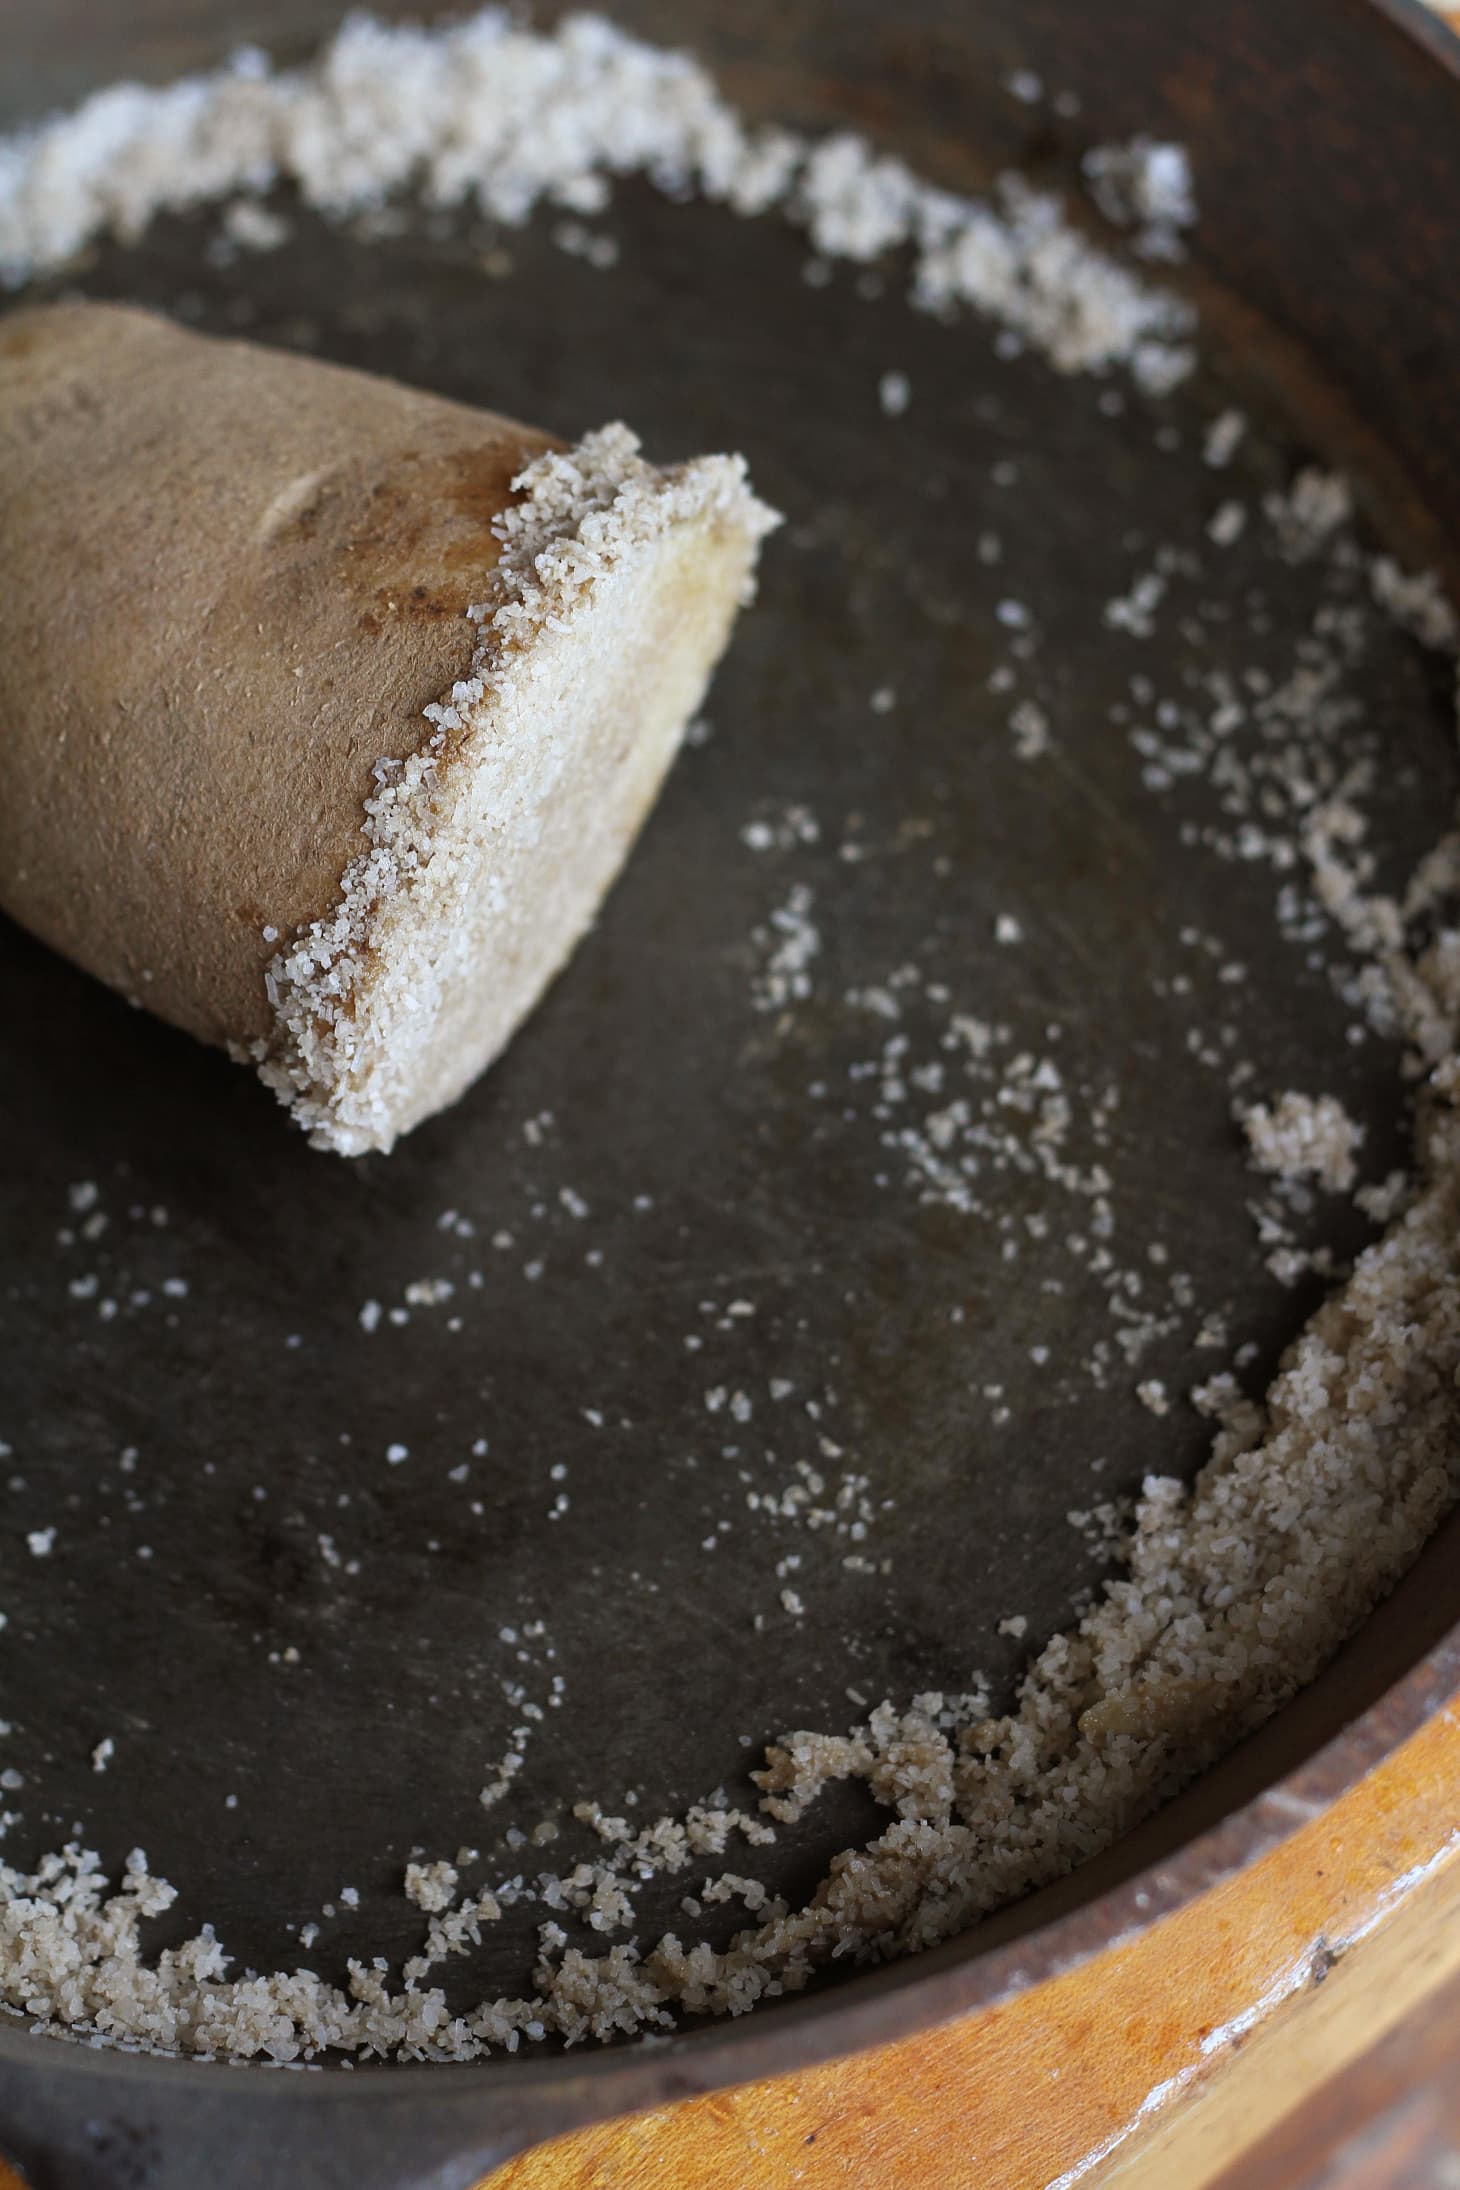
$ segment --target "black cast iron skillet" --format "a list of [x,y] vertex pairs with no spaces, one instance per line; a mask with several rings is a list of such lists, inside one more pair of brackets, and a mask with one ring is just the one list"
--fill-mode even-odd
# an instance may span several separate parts
[[[1121,1079],[1122,1224],[1171,1250],[1270,1366],[1318,1296],[1255,1278],[1244,1171],[1219,1080],[1202,1075],[1158,986],[1188,964],[1187,923],[1251,964],[1243,1038],[1270,1083],[1335,1086],[1368,1123],[1375,1170],[1403,1152],[1393,1055],[1349,1046],[1327,976],[1273,949],[1270,890],[1188,855],[1104,724],[1136,668],[1179,679],[1191,635],[1162,625],[1137,665],[1100,618],[1146,552],[1192,523],[1197,436],[1225,400],[1256,421],[1232,481],[1255,497],[1316,449],[1361,479],[1367,519],[1414,560],[1456,570],[1460,453],[1460,73],[1448,34],[1402,0],[1231,0],[1222,8],[1056,0],[672,7],[634,0],[627,26],[701,51],[746,108],[820,128],[851,122],[950,186],[979,189],[1005,164],[1068,188],[1083,147],[1145,129],[1189,145],[1203,205],[1194,272],[1207,363],[1159,408],[1000,357],[986,329],[937,326],[840,278],[813,290],[790,232],[624,189],[612,224],[625,246],[611,278],[552,246],[546,220],[510,239],[514,278],[486,281],[475,262],[503,242],[450,222],[365,245],[302,218],[279,253],[219,264],[205,220],[163,222],[134,254],[104,247],[68,279],[481,399],[569,432],[621,411],[663,452],[737,445],[791,521],[713,697],[714,737],[688,754],[601,926],[509,1058],[465,1103],[386,1160],[347,1166],[308,1153],[247,1079],[98,990],[10,928],[1,933],[4,1373],[7,1757],[25,1778],[7,1859],[34,1857],[79,1825],[114,1865],[136,1841],[246,1965],[277,1967],[319,1918],[310,1966],[337,1977],[349,1951],[412,1949],[401,1865],[475,1840],[488,1873],[534,1868],[475,1797],[517,1714],[502,1684],[564,1682],[504,1823],[560,1823],[585,1792],[652,1813],[740,1781],[746,1749],[788,1724],[843,1725],[849,1700],[959,1682],[977,1664],[1006,1696],[1022,1654],[1002,1619],[1053,1632],[1100,1571],[1063,1517],[1072,1505],[1202,1461],[1203,1426],[1092,1395],[1066,1367],[1107,1326],[1103,1299],[1048,1295],[990,1231],[879,1183],[876,1123],[814,1092],[869,1052],[844,990],[914,958],[989,1015],[1061,1020],[1081,1064]],[[1419,1727],[1460,1676],[1451,1530],[1318,1682],[1262,1734],[1105,1857],[935,1953],[670,2042],[440,2068],[274,2074],[99,2052],[0,2027],[0,2145],[38,2184],[467,2183],[516,2148],[580,2122],[885,2041],[1043,1981],[1249,1863]],[[130,72],[163,81],[249,37],[294,58],[334,27],[330,8],[144,0],[110,11],[5,5],[7,122]],[[806,1422],[729,1434],[704,1392],[786,1376],[876,1491],[866,1573],[804,1534],[746,1520],[740,1472],[807,1457]],[[1446,680],[1397,634],[1376,643],[1360,695],[1386,743],[1376,822],[1396,872],[1434,837],[1456,789]],[[989,682],[1001,594],[1037,603],[1041,644],[1026,664],[1071,757],[1031,789]],[[785,1023],[749,1007],[770,913],[801,882],[825,926],[813,997]],[[779,1844],[775,1880],[801,1893],[873,1813],[840,1796]],[[1276,652],[1314,613],[1316,580],[1249,545],[1231,586],[1263,589]],[[471,1988],[516,1990],[531,1959],[533,1909],[487,1940]],[[357,1311],[433,1274],[453,1279],[453,1303],[363,1334]],[[820,841],[756,853],[741,826],[799,803],[818,813]],[[94,1245],[57,1246],[75,1183],[95,1181],[110,1227]],[[878,421],[876,385],[905,369],[915,393],[900,439]],[[1203,1369],[1186,1329],[1150,1357],[1177,1391]],[[68,1281],[93,1267],[124,1308],[105,1326]],[[1024,106],[1004,86],[1016,67],[1077,98]],[[791,1554],[808,1618],[784,1609],[774,1562]],[[987,941],[1010,906],[1026,919],[1018,954]],[[991,522],[1006,542],[996,575],[970,549]],[[1331,1214],[1320,1227],[1341,1254],[1366,1235]],[[1010,1394],[1013,1431],[991,1422],[988,1384]],[[25,1535],[56,1523],[53,1557],[30,1559]],[[673,1922],[682,1878],[642,1926]]]

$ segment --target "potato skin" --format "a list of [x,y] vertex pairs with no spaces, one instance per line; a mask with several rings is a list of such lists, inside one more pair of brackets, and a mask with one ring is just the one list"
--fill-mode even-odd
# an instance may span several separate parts
[[464,614],[498,559],[492,524],[523,465],[559,442],[517,422],[308,358],[200,335],[131,307],[73,302],[17,309],[0,320],[0,716],[6,787],[0,803],[0,905],[37,935],[122,992],[209,1042],[247,1047],[269,1031],[264,972],[281,936],[326,914],[355,851],[377,760],[411,754],[423,737],[422,710],[467,671],[475,635]]

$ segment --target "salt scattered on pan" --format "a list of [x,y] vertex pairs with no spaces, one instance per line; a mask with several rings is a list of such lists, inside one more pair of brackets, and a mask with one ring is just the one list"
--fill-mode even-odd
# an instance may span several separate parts
[[1203,460],[1212,469],[1224,469],[1230,464],[1247,430],[1247,418],[1238,410],[1229,408],[1218,415],[1208,427],[1203,444]]
[[1313,1097],[1289,1089],[1273,1103],[1258,1102],[1238,1112],[1255,1166],[1289,1180],[1311,1177],[1330,1192],[1345,1192],[1353,1185],[1356,1177],[1356,1155],[1364,1139],[1363,1127],[1351,1117],[1338,1097],[1329,1094]]
[[747,848],[757,852],[790,850],[802,845],[814,845],[820,841],[821,827],[811,809],[797,802],[790,802],[771,818],[758,818],[744,825],[740,832],[740,840]]
[[[550,34],[524,29],[505,8],[489,7],[457,24],[425,29],[352,15],[313,65],[280,73],[254,49],[216,71],[157,88],[124,84],[96,94],[71,113],[0,140],[0,279],[12,284],[60,267],[104,232],[135,241],[158,214],[224,200],[237,243],[273,235],[241,206],[280,185],[292,185],[306,205],[334,220],[378,219],[391,198],[413,189],[438,209],[469,203],[489,219],[515,225],[545,198],[568,216],[556,229],[558,244],[602,265],[613,242],[582,228],[581,216],[603,210],[611,177],[639,173],[676,198],[697,191],[748,218],[776,209],[809,234],[819,265],[839,257],[865,263],[910,244],[913,303],[940,314],[969,306],[1039,350],[1062,372],[1123,366],[1157,394],[1190,371],[1191,309],[1179,298],[1151,287],[1081,238],[1055,197],[1006,176],[986,203],[930,185],[850,131],[819,140],[742,119],[693,60],[632,38],[598,16],[570,15]],[[1155,147],[1134,158],[1127,187],[1148,216],[1142,235],[1175,235],[1189,210],[1174,147]]]
[[1284,555],[1293,562],[1309,561],[1353,515],[1353,492],[1345,475],[1310,464],[1299,471],[1285,490],[1275,491],[1264,497],[1263,509],[1276,534]]
[[252,252],[274,251],[288,241],[292,231],[291,223],[280,214],[247,197],[240,197],[225,207],[222,222],[223,232],[232,243]]
[[1355,1191],[1353,1198],[1357,1207],[1376,1224],[1387,1225],[1399,1214],[1414,1192],[1414,1182],[1410,1174],[1402,1169],[1394,1169],[1383,1181],[1362,1186]]
[[755,931],[755,939],[766,952],[765,960],[752,985],[752,1002],[759,1012],[775,1012],[812,995],[811,968],[822,947],[820,932],[812,917],[816,895],[808,885],[799,882],[792,887],[784,902],[770,913],[767,925]]
[[1138,575],[1125,595],[1113,598],[1105,604],[1103,615],[1107,628],[1123,631],[1136,638],[1148,638],[1154,634],[1156,613],[1167,592],[1167,579],[1158,569]]
[[581,259],[597,270],[607,271],[617,264],[620,250],[616,239],[605,232],[592,230],[579,221],[565,220],[556,223],[552,231],[552,242],[565,253]]
[[1406,573],[1390,555],[1375,555],[1370,565],[1370,584],[1375,601],[1404,629],[1408,630],[1422,645],[1439,652],[1455,652],[1460,645],[1460,623],[1437,572]]
[[1138,136],[1125,143],[1094,147],[1083,156],[1082,167],[1088,188],[1098,208],[1115,226],[1134,230],[1134,249],[1147,258],[1173,260],[1184,256],[1183,232],[1194,226],[1198,218],[1190,161],[1182,145]]
[[1225,547],[1233,544],[1244,531],[1247,519],[1247,511],[1244,504],[1234,499],[1229,499],[1220,504],[1209,521],[1207,528],[1208,537],[1216,544]]
[[428,1914],[439,1914],[451,1906],[458,1882],[458,1872],[452,1864],[441,1860],[426,1865],[413,1861],[406,1866],[404,1885],[405,1896]]
[[1033,701],[1023,701],[1015,708],[1009,719],[1009,727],[1013,737],[1015,757],[1021,760],[1034,760],[1049,752],[1051,740],[1049,718],[1043,709]]

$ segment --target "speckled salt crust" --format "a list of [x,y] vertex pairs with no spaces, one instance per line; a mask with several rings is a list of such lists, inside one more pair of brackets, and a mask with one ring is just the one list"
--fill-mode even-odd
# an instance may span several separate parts
[[[17,283],[58,268],[100,233],[136,239],[157,214],[266,192],[281,181],[332,220],[376,211],[390,196],[415,189],[434,207],[474,202],[489,218],[518,224],[543,200],[577,214],[602,211],[614,176],[640,174],[674,197],[697,192],[747,217],[777,210],[807,233],[820,256],[867,262],[908,243],[914,251],[912,302],[936,313],[967,305],[1005,326],[1067,373],[1122,365],[1153,392],[1172,386],[1191,369],[1191,311],[1175,294],[1152,287],[1084,240],[1065,218],[1060,200],[1007,175],[988,204],[933,187],[850,131],[821,139],[745,122],[692,58],[633,39],[599,16],[572,15],[546,36],[520,28],[504,8],[488,7],[457,26],[425,29],[352,16],[312,67],[276,74],[264,53],[246,49],[223,69],[156,89],[116,84],[64,116],[0,141],[0,282]],[[236,241],[239,211],[227,215]]]
[[[574,2042],[668,2025],[678,2013],[735,2013],[803,1987],[828,1960],[878,1960],[931,1945],[1104,1847],[1302,1687],[1407,1567],[1460,1488],[1453,1385],[1460,1366],[1460,1277],[1453,1246],[1460,1223],[1460,1071],[1453,1062],[1435,1076],[1422,1147],[1430,1184],[1294,1344],[1264,1409],[1236,1408],[1195,1484],[1148,1478],[1127,1552],[1129,1566],[1077,1628],[1050,1641],[1029,1667],[1010,1715],[991,1720],[980,1697],[921,1696],[904,1712],[885,1704],[846,1736],[793,1732],[771,1748],[759,1778],[770,1817],[793,1821],[830,1780],[858,1778],[895,1818],[869,1846],[844,1852],[803,1909],[772,1908],[720,1950],[664,1936],[647,1953],[629,1941],[596,1956],[570,1946],[557,1923],[544,1924],[532,1993],[454,2014],[429,1972],[501,1915],[491,1891],[451,1908],[456,1884],[440,1864],[408,1874],[407,1891],[431,1916],[426,1948],[393,1984],[384,1968],[353,1963],[347,1992],[307,1970],[230,1979],[225,1952],[209,1927],[178,1949],[147,1957],[139,1927],[176,1898],[135,1853],[114,1892],[94,1856],[72,1846],[28,1875],[0,1866],[0,1994],[23,2013],[51,2025],[194,2054],[296,2060],[329,2051],[457,2061],[553,2035]],[[696,1811],[631,1840],[619,1820],[594,1821],[620,1865],[585,1866],[563,1905],[600,1911],[607,1930],[633,1915],[614,1879],[639,1859],[674,1871],[724,1847],[731,1831],[764,1839],[774,1828],[731,1812]]]
[[590,434],[573,451],[540,456],[513,483],[519,499],[494,522],[502,551],[483,600],[466,611],[480,632],[469,675],[424,711],[429,728],[408,760],[376,763],[377,792],[365,803],[365,849],[346,867],[335,912],[280,948],[265,974],[275,1029],[251,1052],[263,1077],[318,1145],[347,1155],[389,1145],[442,1002],[443,968],[462,926],[453,908],[479,878],[463,816],[542,802],[562,761],[549,736],[528,739],[543,668],[539,642],[568,632],[598,586],[648,570],[655,545],[681,526],[741,535],[753,565],[755,545],[780,519],[750,493],[740,457],[705,457],[663,472],[643,461],[635,435],[619,423]]

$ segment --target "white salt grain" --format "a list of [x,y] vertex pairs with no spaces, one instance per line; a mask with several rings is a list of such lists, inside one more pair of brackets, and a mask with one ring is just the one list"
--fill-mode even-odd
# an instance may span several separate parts
[[1189,158],[1181,145],[1138,136],[1127,143],[1094,147],[1085,154],[1081,165],[1091,196],[1105,217],[1119,227],[1135,230],[1134,247],[1144,257],[1173,260],[1184,256],[1183,232],[1197,224],[1197,209]]
[[558,248],[568,254],[579,258],[600,271],[610,270],[618,261],[619,249],[616,239],[603,232],[590,230],[580,221],[564,221],[556,224],[552,231],[552,240]]
[[1350,1117],[1339,1099],[1329,1094],[1314,1098],[1290,1089],[1272,1104],[1256,1103],[1238,1113],[1256,1168],[1289,1179],[1313,1178],[1329,1192],[1345,1192],[1355,1183],[1356,1154],[1364,1139],[1363,1128]]
[[1245,529],[1247,518],[1246,506],[1237,500],[1226,500],[1217,508],[1207,526],[1208,537],[1216,544],[1222,546],[1232,545],[1241,535]]
[[1030,700],[1020,704],[1010,716],[1009,726],[1013,735],[1015,756],[1021,760],[1033,760],[1041,757],[1049,751],[1051,741],[1049,720],[1043,709]]
[[252,252],[274,251],[288,241],[292,232],[291,223],[281,215],[248,198],[238,198],[224,208],[222,225],[224,233],[232,243]]
[[1229,409],[1219,414],[1208,427],[1203,444],[1203,460],[1212,469],[1224,469],[1230,464],[1247,430],[1246,415],[1235,409]]
[[911,399],[911,385],[907,375],[899,371],[888,371],[881,376],[878,389],[879,402],[884,415],[891,419],[901,418],[908,411]]
[[811,916],[816,896],[807,884],[794,884],[783,904],[770,913],[768,926],[756,931],[756,939],[767,951],[765,963],[752,984],[752,1002],[759,1012],[776,1012],[812,994],[812,964],[821,951],[821,935]]
[[1380,553],[1370,564],[1370,582],[1374,598],[1400,627],[1410,632],[1423,645],[1438,652],[1454,652],[1460,644],[1460,622],[1436,571],[1407,574],[1393,558]]
[[406,1867],[404,1885],[405,1896],[428,1914],[438,1914],[449,1908],[454,1898],[459,1874],[453,1865],[442,1860],[426,1865],[411,1861]]

